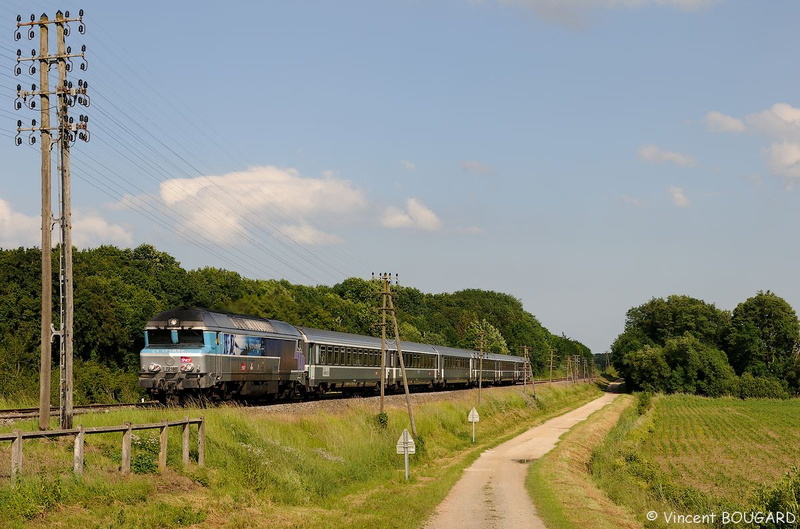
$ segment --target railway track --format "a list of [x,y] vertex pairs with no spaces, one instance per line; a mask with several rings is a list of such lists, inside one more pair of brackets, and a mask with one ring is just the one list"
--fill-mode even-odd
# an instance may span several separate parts
[[[241,402],[229,401],[216,404],[250,407],[264,409],[268,408],[281,409],[286,409],[294,404],[313,403],[311,402],[357,399],[377,397],[373,395],[350,394],[336,392],[312,398],[297,400],[283,400],[268,402],[263,401]],[[158,401],[142,401],[144,402],[104,404],[93,404],[73,406],[74,414],[79,414],[110,410],[132,408],[166,407]],[[0,422],[33,418],[39,416],[39,407],[34,408],[24,408],[0,409]],[[451,391],[457,392],[462,390],[448,390],[426,391],[413,391],[413,395],[440,394],[445,394]],[[567,378],[536,380],[536,384],[561,383],[571,381]],[[50,415],[56,417],[59,413],[59,408],[51,406]],[[387,397],[402,397],[402,392],[387,394]],[[194,404],[202,406],[208,405],[208,402]],[[484,388],[489,389],[490,385]]]
[[[80,414],[107,410],[131,408],[158,407],[162,406],[158,401],[145,401],[144,402],[128,403],[102,404],[93,404],[76,406],[72,407],[75,414]],[[40,408],[36,408],[27,408],[5,409],[0,410],[0,421],[24,419],[38,417]],[[59,415],[59,408],[55,407],[50,407],[50,416]]]

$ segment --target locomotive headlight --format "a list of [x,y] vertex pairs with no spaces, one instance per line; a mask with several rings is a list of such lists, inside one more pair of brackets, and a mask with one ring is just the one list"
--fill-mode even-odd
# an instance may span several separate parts
[[184,372],[192,372],[194,369],[194,365],[190,363],[191,364],[186,364],[181,366],[180,370]]
[[155,363],[150,363],[148,366],[148,370],[151,372],[155,373],[160,371],[161,370],[161,366],[159,364]]

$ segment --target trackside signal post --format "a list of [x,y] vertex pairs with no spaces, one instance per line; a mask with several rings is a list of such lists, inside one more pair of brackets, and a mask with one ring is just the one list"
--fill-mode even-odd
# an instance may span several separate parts
[[[38,26],[40,43],[38,56],[34,48],[29,57],[23,57],[22,50],[18,49],[14,73],[18,76],[22,74],[21,62],[30,62],[28,74],[35,75],[38,62],[40,85],[32,84],[30,90],[25,90],[18,83],[14,105],[16,110],[21,110],[23,106],[35,110],[37,96],[40,102],[41,122],[31,121],[30,127],[23,126],[22,120],[18,120],[16,145],[22,145],[21,132],[29,132],[27,143],[36,144],[36,131],[41,134],[42,224],[42,266],[40,386],[39,429],[46,430],[50,428],[51,343],[56,335],[60,337],[60,425],[62,429],[72,429],[73,407],[73,316],[74,310],[73,289],[71,218],[70,146],[77,140],[89,141],[88,116],[80,115],[77,122],[68,115],[68,109],[76,104],[88,107],[87,83],[80,79],[76,87],[66,77],[73,67],[73,59],[80,59],[80,70],[87,70],[87,63],[84,58],[85,44],[77,54],[66,44],[65,39],[70,33],[70,22],[78,22],[78,32],[84,34],[83,9],[77,18],[70,18],[69,12],[58,11],[53,21],[43,13],[38,20],[31,14],[29,22],[23,22],[21,16],[17,15],[16,41],[20,41],[25,30],[28,40],[34,40]],[[51,201],[51,152],[54,131],[58,148],[60,183],[60,209],[56,221],[60,228],[61,257],[60,262],[60,327],[57,331],[52,325],[52,231],[54,223]],[[51,126],[50,95],[57,95],[57,127]],[[49,52],[49,26],[55,26],[57,46],[55,55]],[[50,89],[49,77],[51,65],[57,65],[58,81],[54,90]]]

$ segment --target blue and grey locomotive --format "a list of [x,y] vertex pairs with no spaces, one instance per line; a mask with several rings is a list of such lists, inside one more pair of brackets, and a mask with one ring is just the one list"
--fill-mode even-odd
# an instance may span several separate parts
[[[154,316],[145,326],[145,348],[141,351],[139,384],[161,401],[175,403],[188,397],[203,397],[215,400],[272,398],[337,391],[369,391],[379,389],[381,377],[381,339],[373,337],[294,326],[281,321],[195,309],[173,309]],[[410,342],[401,342],[408,384],[417,387],[473,386],[479,377],[479,352]],[[522,381],[527,360],[516,356],[484,353],[482,378],[485,384],[510,384]],[[401,386],[402,380],[394,340],[387,340],[385,385],[391,389]]]

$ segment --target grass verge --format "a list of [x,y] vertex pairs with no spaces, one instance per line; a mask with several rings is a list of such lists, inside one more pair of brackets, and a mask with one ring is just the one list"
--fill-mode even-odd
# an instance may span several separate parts
[[637,528],[641,526],[627,510],[614,503],[593,481],[588,471],[593,449],[600,444],[625,410],[631,406],[634,399],[628,395],[620,395],[615,401],[591,415],[588,419],[578,424],[563,436],[556,448],[531,465],[526,481],[526,486],[540,515],[547,527],[555,529],[576,529],[588,527],[603,529]]
[[85,479],[79,480],[71,476],[71,439],[24,442],[24,477],[16,487],[9,484],[9,445],[0,445],[0,517],[8,527],[183,527],[201,523],[203,527],[236,528],[266,527],[365,528],[403,528],[419,526],[426,520],[469,464],[483,451],[539,423],[598,397],[600,391],[590,384],[537,386],[537,398],[519,387],[484,389],[477,443],[472,444],[467,414],[477,399],[474,391],[461,392],[447,400],[427,402],[415,405],[418,453],[412,458],[411,481],[404,481],[403,458],[395,453],[395,442],[408,423],[404,406],[387,407],[388,425],[382,428],[374,405],[350,401],[340,409],[310,414],[266,413],[244,408],[223,408],[200,410],[129,410],[81,416],[75,421],[89,426],[158,422],[168,418],[204,415],[207,422],[207,467],[181,468],[179,431],[170,431],[167,472],[157,474],[153,463],[156,432],[139,432],[133,444],[133,466],[135,473],[127,477],[119,475],[120,434],[87,436]]

